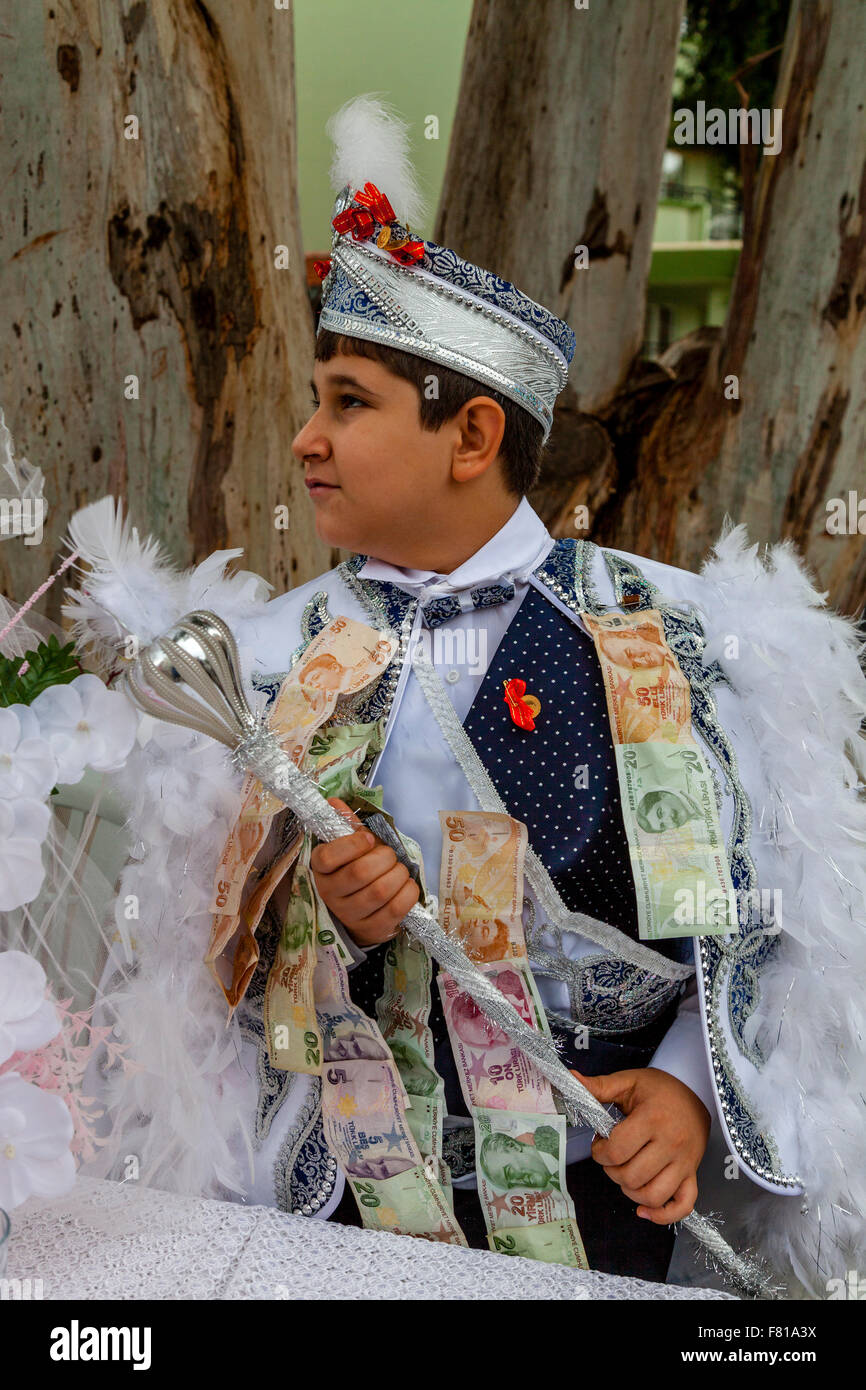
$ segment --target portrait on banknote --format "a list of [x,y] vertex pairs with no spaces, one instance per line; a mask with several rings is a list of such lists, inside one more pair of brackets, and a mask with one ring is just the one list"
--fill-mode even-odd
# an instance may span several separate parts
[[493,1186],[501,1189],[528,1188],[535,1190],[558,1189],[560,1185],[557,1171],[560,1154],[559,1135],[551,1126],[540,1126],[534,1132],[514,1137],[502,1132],[496,1132],[485,1137],[481,1144],[479,1161],[484,1174]]

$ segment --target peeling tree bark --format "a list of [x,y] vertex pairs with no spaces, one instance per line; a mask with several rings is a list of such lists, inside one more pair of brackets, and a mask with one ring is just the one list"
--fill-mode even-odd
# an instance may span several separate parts
[[[16,539],[0,546],[0,584],[19,602],[48,574],[71,511],[109,491],[125,499],[134,524],[161,537],[179,564],[196,562],[215,549],[244,546],[243,566],[264,574],[279,590],[328,568],[331,554],[316,538],[291,440],[305,417],[313,336],[297,207],[292,11],[238,6],[230,0],[137,0],[127,10],[106,0],[71,0],[63,5],[20,5],[0,38],[4,132],[0,153],[4,288],[0,301],[0,401],[19,451],[44,471],[49,512],[44,544],[28,548]],[[289,530],[274,527],[275,507],[289,507]],[[128,116],[138,117],[139,139],[123,137]],[[62,595],[51,590],[46,612],[56,618]],[[138,378],[140,399],[126,399],[125,383]],[[275,266],[275,247],[288,250],[288,269]]]
[[[563,0],[535,0],[527,5],[510,0],[475,0],[434,238],[506,278],[573,324],[578,341],[570,378],[569,408],[593,413],[609,400],[641,345],[655,211],[670,114],[670,96],[684,0],[609,0],[581,11]],[[589,270],[575,268],[575,247],[588,247]]]
[[[503,0],[476,0],[436,235],[469,258],[489,266],[569,320],[578,340],[569,386],[561,397],[545,471],[530,499],[556,534],[574,534],[574,506],[587,504],[594,540],[696,570],[728,517],[746,523],[752,542],[791,539],[840,610],[858,611],[866,593],[866,548],[860,533],[827,534],[827,501],[855,492],[863,499],[866,474],[866,5],[832,0],[792,0],[774,107],[784,108],[782,150],[773,157],[744,146],[746,202],[743,247],[724,329],[704,329],[673,346],[656,365],[638,359],[661,160],[670,118],[670,88],[682,6],[612,3],[580,12],[551,0],[516,7]],[[573,271],[572,246],[590,245],[590,270]],[[726,381],[734,376],[740,398],[725,399]],[[732,85],[731,108],[742,105]]]

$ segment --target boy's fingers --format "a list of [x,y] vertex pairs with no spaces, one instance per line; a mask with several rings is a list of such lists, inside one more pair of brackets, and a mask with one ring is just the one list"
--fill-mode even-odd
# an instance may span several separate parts
[[401,921],[418,900],[419,892],[417,884],[411,878],[392,898],[386,906],[357,922],[352,929],[352,937],[361,947],[379,944],[394,937]]
[[[391,868],[374,876],[369,882],[358,890],[338,899],[337,913],[341,920],[354,922],[359,924],[366,918],[390,906],[393,898],[405,887],[408,876],[405,866],[398,863]],[[375,852],[371,852],[369,858],[372,859]]]
[[638,1206],[637,1212],[643,1219],[647,1219],[657,1224],[669,1225],[686,1217],[693,1211],[698,1194],[697,1178],[691,1175],[684,1179],[670,1198],[660,1207],[650,1207],[644,1204]]
[[375,918],[370,918],[361,923],[356,924],[351,930],[352,939],[362,948],[369,948],[394,939],[397,934],[397,924],[392,922],[388,916],[377,914]]
[[604,1167],[624,1165],[647,1145],[653,1137],[651,1125],[636,1111],[615,1123],[608,1137],[594,1137],[591,1147],[591,1156]]
[[[330,891],[340,899],[348,899],[396,867],[398,862],[392,848],[383,844],[377,844],[371,849],[365,849],[362,854],[334,872],[328,886]],[[401,866],[407,875],[405,866]]]
[[371,832],[362,829],[332,841],[318,845],[312,851],[310,862],[314,871],[318,873],[329,874],[367,853],[377,843]]
[[363,831],[364,827],[357,814],[342,800],[336,797],[330,797],[328,802],[340,815],[353,830],[358,831]]
[[[654,1179],[668,1167],[667,1155],[663,1146],[656,1140],[651,1140],[645,1144],[627,1161],[617,1164],[604,1164],[607,1175],[621,1187],[637,1194],[634,1199],[641,1200],[640,1192],[648,1188]],[[648,1206],[653,1206],[652,1194],[644,1193],[649,1197]]]

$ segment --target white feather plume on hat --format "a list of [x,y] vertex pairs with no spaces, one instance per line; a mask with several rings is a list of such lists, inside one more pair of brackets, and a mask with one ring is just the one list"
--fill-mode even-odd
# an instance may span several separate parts
[[349,184],[353,193],[370,180],[388,198],[399,221],[404,225],[413,224],[425,215],[426,207],[409,154],[409,128],[407,123],[381,100],[379,94],[369,93],[350,99],[329,118],[326,129],[335,146],[330,171],[330,181],[336,194]]

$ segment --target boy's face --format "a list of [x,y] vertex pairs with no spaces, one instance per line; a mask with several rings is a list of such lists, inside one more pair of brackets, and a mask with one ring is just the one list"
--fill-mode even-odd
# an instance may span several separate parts
[[436,431],[421,429],[417,388],[376,361],[337,353],[329,362],[315,362],[313,372],[314,413],[292,442],[293,453],[304,466],[307,486],[317,480],[322,486],[310,486],[318,536],[329,545],[370,555],[394,564],[412,563],[403,557],[408,539],[445,530],[457,502],[465,500],[451,475],[454,450],[462,435],[459,415]]

